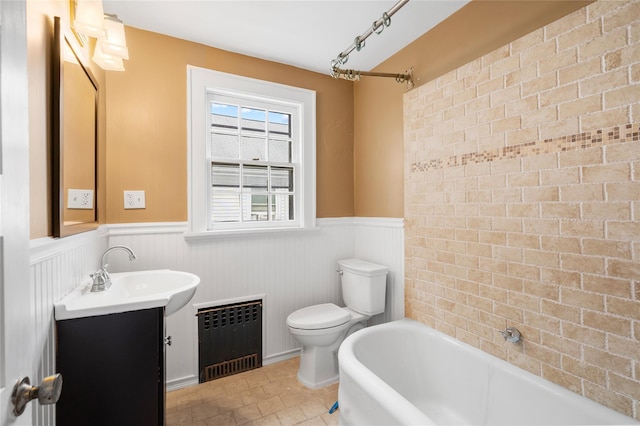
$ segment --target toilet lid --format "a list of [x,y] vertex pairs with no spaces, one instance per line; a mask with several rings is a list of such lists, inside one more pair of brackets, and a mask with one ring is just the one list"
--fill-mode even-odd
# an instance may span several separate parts
[[287,319],[287,323],[290,327],[294,328],[310,330],[328,328],[338,326],[343,324],[350,320],[351,316],[349,312],[332,303],[327,303],[306,307],[298,310],[290,314]]

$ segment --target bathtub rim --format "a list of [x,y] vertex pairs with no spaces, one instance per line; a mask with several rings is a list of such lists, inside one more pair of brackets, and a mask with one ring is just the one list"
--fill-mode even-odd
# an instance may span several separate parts
[[[369,396],[382,406],[389,407],[395,407],[400,413],[398,420],[404,424],[436,424],[427,415],[412,404],[405,397],[376,375],[357,359],[354,348],[359,340],[366,339],[369,334],[375,334],[382,328],[386,329],[403,328],[444,339],[450,344],[460,347],[464,352],[470,352],[488,362],[491,368],[499,368],[510,374],[515,374],[536,386],[546,387],[551,392],[561,397],[577,403],[589,402],[593,409],[607,415],[626,420],[623,424],[640,424],[640,422],[632,417],[535,374],[473,346],[457,339],[416,320],[405,317],[401,319],[369,327],[351,335],[342,344],[338,352],[341,380],[345,368],[344,374],[350,375],[354,374],[358,378],[357,382],[365,389],[380,387],[382,395],[368,393]],[[426,419],[427,423],[423,420],[418,421],[415,419]]]

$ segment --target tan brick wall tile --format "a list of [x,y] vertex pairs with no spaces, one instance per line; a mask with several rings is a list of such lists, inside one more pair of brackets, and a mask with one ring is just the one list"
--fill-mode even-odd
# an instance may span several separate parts
[[600,183],[592,183],[588,184],[567,186],[560,187],[560,200],[564,202],[575,201],[604,201],[605,199],[604,185]]
[[640,320],[640,301],[634,301],[615,297],[607,296],[607,312],[613,314],[629,318],[633,318],[636,320]]
[[[613,89],[627,86],[628,82],[628,72],[626,68],[621,68],[600,74],[590,74],[589,78],[581,79],[578,84],[581,96],[590,96],[595,94],[604,93]],[[624,120],[612,125],[614,125],[627,122]],[[601,126],[604,127],[608,127],[612,124]]]
[[595,311],[604,312],[605,303],[605,299],[603,295],[570,288],[561,288],[561,303],[571,306],[593,310]]
[[639,82],[640,80],[640,64],[635,64],[631,66],[631,81],[635,83]]
[[558,105],[558,119],[565,119],[569,117],[575,117],[594,112],[600,111],[603,109],[602,94],[597,94],[588,97],[575,100],[568,102],[562,103]]
[[[574,65],[563,68],[558,71],[558,80],[560,86],[579,81],[580,83],[586,79],[594,79],[594,76],[598,75],[602,72],[602,68],[600,58],[593,58],[583,62],[581,62]],[[587,91],[587,94],[593,94],[593,91]],[[580,93],[584,95],[586,93],[581,90]],[[582,88],[581,84],[579,88]],[[548,90],[551,87],[547,87]]]
[[589,202],[581,204],[582,210],[582,218],[587,220],[594,219],[601,219],[618,220],[622,221],[631,219],[631,204],[628,202],[595,202],[593,203]]
[[627,241],[604,240],[596,239],[584,239],[582,243],[583,245],[583,253],[587,255],[593,255],[605,257],[611,257],[625,259],[631,259],[632,252],[631,251],[631,244]]
[[579,46],[578,50],[579,54],[579,60],[583,61],[588,58],[595,57],[593,56],[600,57],[607,53],[615,50],[622,46],[626,45],[627,39],[627,27],[620,27],[605,33],[602,37],[591,39],[586,43]]
[[565,237],[541,236],[541,248],[546,251],[553,251],[561,253],[571,253],[578,254],[582,252],[581,242],[579,238]]
[[623,0],[610,0],[604,4],[601,4],[602,2],[591,4],[587,7],[587,23],[595,20],[599,20],[604,17],[613,14],[617,14],[621,12],[620,8],[622,8],[627,2]]
[[[574,65],[578,63],[578,49],[576,47],[545,58],[541,58],[538,63],[540,75],[546,75],[564,68]],[[539,95],[544,96],[544,92]]]
[[609,260],[607,267],[607,272],[609,276],[619,278],[623,278],[631,280],[637,279],[640,275],[640,262],[634,261],[613,260]]
[[610,371],[613,371],[624,376],[631,377],[632,371],[632,363],[630,359],[621,357],[598,349],[585,346],[583,350],[584,361],[594,365],[606,365]]
[[[617,107],[624,106],[637,102],[640,97],[640,85],[636,85],[632,86],[628,86],[622,87],[612,91],[604,93],[604,108],[609,109]],[[637,52],[640,58],[640,49]]]
[[605,238],[604,222],[593,220],[594,221],[571,220],[561,220],[561,236],[579,236],[584,237]]
[[603,161],[603,150],[599,147],[585,149],[581,150],[563,152],[559,154],[559,163],[560,167],[582,166],[594,164],[601,164]]
[[604,16],[603,21],[603,31],[610,32],[638,21],[638,16],[640,16],[640,3],[636,2],[627,3],[623,2],[622,9],[617,13]]
[[596,166],[582,167],[582,182],[620,182],[629,181],[631,176],[630,171],[630,163],[617,163],[615,164],[600,165]]
[[624,358],[631,360],[637,358],[637,354],[640,353],[640,342],[635,340],[628,339],[613,335],[609,335],[608,338],[608,353],[612,353]]
[[[640,6],[640,0],[598,1],[407,93],[404,100],[405,162],[405,314],[485,351],[625,413],[640,417],[640,304],[640,102],[640,20],[632,16]],[[525,337],[522,345],[514,346],[504,342],[499,332],[507,324],[518,327]]]
[[[572,322],[562,322],[561,325],[563,338],[570,339],[582,344],[591,346],[600,349],[605,349],[607,341],[607,337],[606,333],[592,328],[588,328]],[[610,338],[618,338],[617,336],[613,336]]]
[[540,345],[533,343],[529,338],[524,345],[524,350],[527,355],[534,359],[540,360],[541,364],[545,364],[559,368],[561,356],[559,352]]
[[517,56],[510,56],[500,61],[494,63],[489,66],[491,78],[496,78],[520,69],[520,57],[516,55]]
[[581,281],[581,273],[562,269],[542,268],[540,276],[540,280],[544,283],[552,284],[559,287],[568,287],[579,288]]
[[585,256],[566,253],[561,253],[562,268],[570,271],[574,271],[583,273],[604,274],[605,270],[605,262],[602,258],[594,256]]
[[559,220],[553,219],[530,219],[524,218],[523,223],[524,233],[531,234],[538,234],[542,236],[549,235],[559,235],[560,229],[560,224]]
[[580,129],[579,117],[571,117],[563,120],[558,120],[557,122],[548,124],[540,128],[540,137],[543,139],[548,139],[558,135],[559,134],[565,134],[565,135],[578,133]]
[[632,201],[637,200],[640,189],[640,182],[631,182],[627,183],[607,183],[605,187],[607,195],[607,199],[611,201]]
[[635,143],[631,142],[627,143],[605,146],[606,157],[607,163],[622,161],[636,160],[640,159],[640,143]]
[[560,369],[547,364],[542,364],[542,377],[550,381],[573,391],[573,392],[580,393],[582,388],[581,383],[581,379],[576,376],[570,374]]
[[609,374],[609,385],[612,390],[619,393],[630,397],[636,400],[640,400],[640,382],[635,380],[630,379],[626,377],[620,376],[616,374]]
[[566,85],[547,91],[543,92],[539,94],[539,99],[540,107],[544,108],[550,106],[555,106],[564,102],[572,101],[578,99],[578,84],[576,83]]
[[580,210],[580,205],[577,203],[545,203],[540,207],[542,208],[541,217],[545,218],[549,218],[556,217],[554,218],[575,219],[579,219],[581,215]]
[[585,310],[583,314],[583,323],[585,326],[605,331],[612,334],[624,337],[631,337],[631,322],[630,320],[606,314]]
[[554,186],[547,186],[543,187],[539,187],[523,188],[523,202],[537,202],[539,203],[556,202],[560,200],[559,188]]
[[583,289],[587,291],[594,292],[626,298],[632,298],[631,283],[629,280],[597,275],[583,274]]
[[551,107],[541,108],[522,115],[521,120],[523,127],[527,127],[537,125],[542,125],[548,123],[555,123],[558,119],[558,109],[554,106],[549,106]]
[[[558,78],[556,72],[549,72],[538,77],[532,80],[522,83],[522,97],[530,96],[534,94],[552,89],[558,87]],[[565,84],[571,81],[567,81],[560,84]],[[509,99],[510,100],[514,100],[517,98]]]
[[570,356],[563,355],[561,360],[563,369],[565,371],[576,376],[583,378],[588,381],[602,386],[606,385],[606,376],[603,370],[576,359]]
[[602,34],[600,21],[592,21],[573,29],[573,30],[567,33],[558,36],[558,47],[560,52],[568,48],[582,44],[586,40],[591,40],[597,38]]

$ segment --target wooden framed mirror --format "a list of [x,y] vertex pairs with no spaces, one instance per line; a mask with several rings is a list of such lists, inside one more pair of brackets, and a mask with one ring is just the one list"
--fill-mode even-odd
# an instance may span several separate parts
[[53,237],[62,237],[98,228],[97,211],[97,145],[98,89],[97,81],[82,56],[69,29],[65,28],[60,18],[54,17],[54,38],[52,60],[53,67],[52,74],[52,201]]

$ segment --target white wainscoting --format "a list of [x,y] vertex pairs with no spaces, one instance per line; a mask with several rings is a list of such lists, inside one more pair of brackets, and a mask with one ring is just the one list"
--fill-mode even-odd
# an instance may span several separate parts
[[264,294],[263,355],[265,364],[296,355],[299,346],[286,327],[286,317],[295,310],[308,305],[327,302],[342,303],[337,272],[337,261],[344,258],[357,257],[388,266],[390,270],[388,285],[387,312],[371,320],[371,324],[402,318],[404,314],[403,219],[349,218],[331,219],[318,219],[316,229],[307,231],[250,235],[208,239],[185,240],[183,233],[187,228],[186,223],[108,225],[110,246],[121,244],[129,246],[137,253],[137,260],[130,262],[127,256],[114,251],[109,258],[110,270],[114,272],[164,268],[187,271],[199,276],[202,282],[190,304],[167,319],[167,334],[172,336],[172,345],[167,348],[167,389],[173,389],[197,383],[198,377],[196,305],[215,304],[221,300],[245,298],[252,295]]
[[[40,355],[36,365],[37,377],[30,377],[32,384],[39,384],[44,377],[55,374],[55,335],[53,303],[62,298],[80,284],[89,280],[89,274],[97,269],[100,255],[107,248],[108,236],[105,229],[97,230],[60,239],[44,238],[30,241],[30,282],[35,329],[33,335],[36,342],[37,351]],[[32,417],[36,425],[43,426],[55,425],[54,405],[43,405],[31,403]]]
[[[264,362],[269,363],[295,355],[299,346],[289,333],[285,322],[288,314],[301,307],[324,302],[342,303],[337,273],[337,261],[343,258],[356,257],[389,266],[386,313],[371,319],[370,325],[404,317],[403,219],[367,218],[318,219],[318,229],[307,231],[186,241],[182,233],[186,230],[186,223],[111,225],[102,226],[99,230],[60,239],[46,238],[31,241],[31,264],[32,308],[35,319],[34,337],[41,357],[38,362],[38,376],[30,379],[37,384],[42,378],[55,373],[55,345],[53,303],[62,298],[78,285],[89,280],[88,275],[98,268],[101,255],[108,246],[123,244],[133,248],[139,257],[131,263],[123,253],[114,252],[109,255],[110,270],[114,272],[166,268],[191,272],[200,276],[202,283],[190,304],[167,319],[167,334],[172,336],[173,344],[167,348],[167,380],[169,389],[197,383],[197,326],[195,305],[264,294]],[[33,417],[39,426],[55,424],[53,406],[32,405]]]

